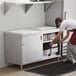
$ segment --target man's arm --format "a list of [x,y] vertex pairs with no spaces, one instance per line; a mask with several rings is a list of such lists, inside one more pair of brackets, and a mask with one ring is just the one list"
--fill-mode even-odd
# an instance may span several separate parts
[[57,43],[57,41],[60,37],[62,34],[62,32],[58,32],[58,33],[54,39],[50,44],[51,45],[55,43],[56,41]]
[[[56,42],[57,42],[57,41],[60,37],[62,34],[62,32],[59,32],[56,36],[54,40],[49,44],[52,45]],[[68,30],[67,33],[65,37],[58,42],[63,42],[64,41],[69,37],[70,33]]]
[[69,37],[70,33],[68,30],[67,33],[65,37],[58,42],[63,42],[64,41]]

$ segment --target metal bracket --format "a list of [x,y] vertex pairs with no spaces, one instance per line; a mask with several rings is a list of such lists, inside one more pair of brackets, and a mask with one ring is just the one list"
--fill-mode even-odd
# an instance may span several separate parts
[[33,4],[25,4],[25,13],[27,13],[27,11],[31,8]]
[[55,1],[51,3],[48,3],[44,4],[44,12],[46,12],[50,9],[48,8],[52,8],[50,7],[52,6],[57,2]]
[[4,1],[4,16],[7,12],[15,3],[5,3]]

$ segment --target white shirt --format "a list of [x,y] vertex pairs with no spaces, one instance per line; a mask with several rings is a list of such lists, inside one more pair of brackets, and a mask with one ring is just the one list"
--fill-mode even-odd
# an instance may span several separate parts
[[68,30],[71,30],[76,29],[76,20],[70,19],[66,19],[68,20],[64,20],[61,24],[60,29],[59,27],[60,31]]

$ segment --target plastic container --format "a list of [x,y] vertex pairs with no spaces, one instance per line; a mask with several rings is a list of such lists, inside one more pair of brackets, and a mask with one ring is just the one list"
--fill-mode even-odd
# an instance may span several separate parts
[[48,50],[44,50],[43,52],[43,56],[50,56],[51,54],[51,50],[49,48]]

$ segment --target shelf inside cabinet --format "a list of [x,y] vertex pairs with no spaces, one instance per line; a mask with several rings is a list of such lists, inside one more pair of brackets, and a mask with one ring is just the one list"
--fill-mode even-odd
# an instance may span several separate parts
[[43,60],[55,58],[62,57],[59,55],[54,54],[50,56],[43,56]]
[[67,54],[68,53],[63,53],[63,56],[66,56]]
[[51,42],[54,38],[55,37],[55,33],[46,33],[48,34],[43,34],[43,43]]
[[43,43],[47,43],[52,41],[53,40],[49,40],[47,41],[43,41]]
[[54,45],[50,47],[50,42],[46,43],[43,43],[43,55],[44,59],[49,59],[59,57],[61,56],[59,52],[58,56],[56,53],[58,52],[58,48],[57,44],[54,44]]

